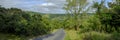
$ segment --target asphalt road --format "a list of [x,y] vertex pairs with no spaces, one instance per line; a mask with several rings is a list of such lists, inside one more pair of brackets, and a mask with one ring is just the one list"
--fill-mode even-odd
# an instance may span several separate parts
[[65,33],[63,29],[60,29],[58,30],[54,33],[49,34],[41,37],[37,37],[31,40],[64,40]]

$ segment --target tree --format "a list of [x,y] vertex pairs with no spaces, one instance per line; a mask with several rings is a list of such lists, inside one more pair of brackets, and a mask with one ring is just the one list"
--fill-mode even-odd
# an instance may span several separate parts
[[103,8],[105,8],[105,4],[104,6],[105,0],[102,0],[100,3],[96,2],[94,2],[93,6],[91,7],[96,8],[96,12],[99,16]]
[[119,33],[120,31],[120,24],[119,26],[120,22],[120,0],[115,0],[115,2],[113,2],[109,3],[110,11],[110,12],[112,15],[112,17],[110,25],[115,28],[115,31],[116,29]]
[[119,28],[120,24],[119,26],[120,22],[120,13],[119,15],[120,11],[120,4],[119,6],[120,2],[119,0],[114,1],[116,2],[112,2],[108,3],[109,8],[105,10],[108,10],[108,12],[103,13],[105,14],[101,13],[100,16],[101,17],[99,17],[102,24],[103,25],[102,30],[106,31],[104,32],[109,32],[109,33],[114,31],[117,30],[117,33],[119,31],[120,27]]
[[79,30],[78,29],[80,25],[79,20],[80,22],[79,18],[80,12],[81,14],[83,10],[84,12],[84,8],[85,9],[87,4],[87,0],[66,0],[67,4],[66,3],[64,8],[66,11],[67,14],[68,12],[69,17],[67,18],[74,17],[73,21],[75,22],[73,22],[74,24],[73,23],[75,30]]

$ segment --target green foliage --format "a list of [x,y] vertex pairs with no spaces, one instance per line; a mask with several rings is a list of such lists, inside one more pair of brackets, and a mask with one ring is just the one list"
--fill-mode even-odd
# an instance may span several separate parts
[[86,15],[85,17],[84,15],[81,21],[81,25],[80,28],[81,28],[80,32],[85,33],[83,32],[95,31],[99,31],[100,33],[101,29],[101,25],[102,26],[99,18],[97,17],[99,16],[93,15]]
[[119,23],[120,25],[120,13],[119,15],[120,11],[119,1],[115,1],[117,2],[109,3],[109,8],[110,6],[109,12],[105,13],[101,13],[100,16],[100,20],[103,26],[102,29],[107,32],[109,33],[115,31],[120,32],[119,30],[120,26]]
[[25,37],[22,37],[11,34],[6,34],[0,33],[0,40],[29,40]]
[[115,33],[112,33],[111,37],[110,35],[110,40],[120,40],[120,33],[114,32]]
[[103,12],[100,12],[105,8],[106,8],[104,4],[105,4],[105,0],[101,0],[101,2],[100,3],[96,2],[94,2],[93,6],[91,7],[96,8],[96,12],[99,16],[99,14]]
[[83,33],[81,34],[82,40],[108,40],[110,35],[110,34],[101,33],[97,32],[85,32],[87,33]]
[[[66,0],[67,4],[66,3],[64,9],[67,11],[65,12],[69,14],[68,15],[71,15],[72,14],[73,19],[74,17],[73,21],[74,20],[73,24],[74,22],[73,26],[74,24],[74,29],[77,30],[79,29],[80,24],[78,23],[79,21],[79,16],[82,11],[83,13],[84,7],[85,9],[88,3],[87,4],[87,0]],[[68,16],[70,17],[72,16],[70,16]]]
[[114,26],[111,25],[115,22],[113,22],[113,17],[112,19],[113,14],[111,13],[102,13],[100,17],[100,20],[102,24],[102,29],[100,30],[104,30],[106,32],[111,33],[109,32],[114,32],[116,30]]
[[43,17],[39,14],[33,14],[27,13],[19,9],[15,8],[8,8],[10,9],[2,8],[1,6],[0,15],[0,32],[3,33],[13,34],[21,36],[34,36],[46,34],[50,31],[48,27],[47,26],[46,28],[42,22],[44,20],[40,19]]

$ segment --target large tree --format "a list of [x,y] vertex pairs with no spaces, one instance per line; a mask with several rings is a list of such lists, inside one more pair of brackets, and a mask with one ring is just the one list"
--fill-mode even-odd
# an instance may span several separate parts
[[80,25],[81,24],[77,21],[79,21],[79,16],[81,12],[82,14],[82,10],[83,12],[87,5],[87,0],[66,0],[67,4],[66,3],[64,8],[66,11],[67,14],[68,12],[69,17],[74,17],[74,21],[73,19],[74,23],[73,21],[74,25],[73,23],[75,30],[79,30],[78,29]]

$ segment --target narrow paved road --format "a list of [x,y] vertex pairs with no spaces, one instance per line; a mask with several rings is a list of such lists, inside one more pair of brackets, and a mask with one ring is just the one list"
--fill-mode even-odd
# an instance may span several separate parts
[[45,36],[39,37],[34,38],[33,40],[64,40],[65,33],[63,29],[60,29],[54,33],[49,34]]

